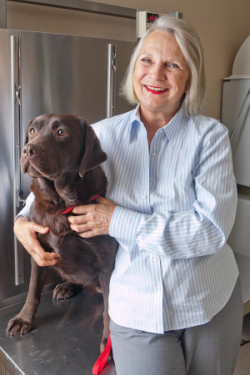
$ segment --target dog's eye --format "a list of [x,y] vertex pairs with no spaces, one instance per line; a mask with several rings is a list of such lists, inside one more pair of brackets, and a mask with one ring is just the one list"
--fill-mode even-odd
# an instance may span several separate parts
[[34,128],[30,128],[30,134],[33,135],[34,135],[36,131],[35,130]]
[[62,129],[58,129],[58,135],[61,136],[65,136],[66,134],[66,132]]

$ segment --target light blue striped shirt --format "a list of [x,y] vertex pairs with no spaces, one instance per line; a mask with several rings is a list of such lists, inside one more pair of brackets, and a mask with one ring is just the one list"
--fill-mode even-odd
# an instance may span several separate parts
[[[109,181],[106,197],[119,205],[115,210],[110,225],[110,234],[120,243],[110,284],[109,307],[110,316],[118,325],[156,333],[203,324],[207,322],[222,309],[230,297],[238,277],[238,270],[232,250],[226,243],[235,219],[237,200],[237,190],[232,168],[232,158],[227,129],[216,120],[201,115],[186,117],[183,105],[175,116],[165,127],[157,131],[149,149],[146,130],[139,116],[139,105],[136,110],[96,123],[93,127],[109,159],[101,165]],[[28,206],[20,213],[27,217]]]

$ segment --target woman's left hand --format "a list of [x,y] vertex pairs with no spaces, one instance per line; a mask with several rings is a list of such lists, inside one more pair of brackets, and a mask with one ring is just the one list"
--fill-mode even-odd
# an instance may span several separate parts
[[78,216],[69,216],[68,219],[70,223],[71,229],[79,233],[80,236],[84,238],[88,238],[99,235],[109,234],[109,228],[112,216],[115,209],[117,205],[105,198],[100,197],[96,199],[97,204],[90,204],[76,207],[71,211]]

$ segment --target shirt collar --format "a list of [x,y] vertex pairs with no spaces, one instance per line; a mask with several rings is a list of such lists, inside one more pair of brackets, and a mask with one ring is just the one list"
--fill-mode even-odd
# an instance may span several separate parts
[[[183,101],[178,111],[168,124],[166,124],[163,128],[168,139],[173,145],[179,149],[181,149],[182,148],[183,138],[185,134],[187,124],[189,119],[186,115],[185,112],[185,101]],[[132,111],[131,116],[129,123],[128,129],[128,133],[131,133],[132,129],[136,127],[140,122],[141,124],[140,113],[140,104],[138,104],[136,108]]]
[[181,149],[182,148],[183,140],[186,130],[187,125],[189,120],[185,113],[185,101],[183,101],[178,111],[168,124],[163,128],[165,131],[166,135],[169,140],[173,145],[179,149]]

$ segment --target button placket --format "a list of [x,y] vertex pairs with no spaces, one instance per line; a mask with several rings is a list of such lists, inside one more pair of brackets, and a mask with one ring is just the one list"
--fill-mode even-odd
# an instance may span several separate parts
[[150,191],[154,191],[155,175],[157,161],[156,159],[157,155],[157,144],[156,139],[153,139],[151,144],[150,151],[150,157],[149,161],[150,165],[149,168],[149,175]]
[[141,158],[142,163],[143,161],[143,167],[145,171],[142,180],[140,195],[140,200],[141,208],[143,213],[148,214],[150,213],[149,198],[149,193],[150,189],[149,182],[150,174],[149,176],[150,155],[148,151],[148,146],[146,129],[142,123],[143,126],[140,128],[144,130],[143,131],[140,138],[142,143],[141,146],[142,153]]
[[[159,262],[159,256],[155,255],[152,255],[152,261],[155,266],[153,267],[156,267],[156,271],[159,276],[161,276],[161,270]],[[157,291],[161,291],[162,289],[161,280],[160,278],[155,286],[155,287]]]

